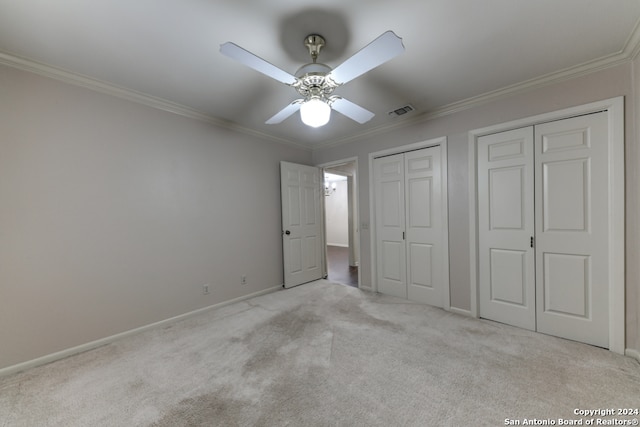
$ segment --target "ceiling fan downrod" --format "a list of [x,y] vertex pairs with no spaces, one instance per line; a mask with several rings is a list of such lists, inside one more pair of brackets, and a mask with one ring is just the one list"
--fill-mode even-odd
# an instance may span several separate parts
[[315,63],[320,52],[321,48],[325,46],[325,39],[321,36],[316,34],[312,34],[305,37],[304,44],[308,49],[313,62]]
[[313,62],[302,66],[295,74],[297,81],[292,85],[307,101],[313,98],[321,99],[327,103],[327,98],[338,85],[336,84],[327,77],[332,69],[328,66],[322,63],[318,63],[317,59],[321,49],[326,43],[324,38],[317,34],[310,34],[304,40],[304,44],[308,49]]

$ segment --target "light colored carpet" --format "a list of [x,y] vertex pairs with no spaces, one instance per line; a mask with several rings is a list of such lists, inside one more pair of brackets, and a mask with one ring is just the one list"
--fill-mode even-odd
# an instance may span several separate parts
[[152,330],[54,363],[0,379],[0,426],[456,426],[505,425],[505,420],[593,418],[574,415],[574,408],[586,409],[640,407],[640,363],[605,350],[496,323],[459,316],[442,310],[365,292],[345,286],[320,281],[223,307],[163,328]]

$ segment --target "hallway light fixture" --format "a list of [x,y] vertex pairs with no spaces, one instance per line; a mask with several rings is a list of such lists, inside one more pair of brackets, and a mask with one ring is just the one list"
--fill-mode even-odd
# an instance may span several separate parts
[[337,184],[334,182],[333,181],[330,185],[329,182],[325,182],[324,190],[324,194],[325,196],[329,196],[335,192],[336,190]]

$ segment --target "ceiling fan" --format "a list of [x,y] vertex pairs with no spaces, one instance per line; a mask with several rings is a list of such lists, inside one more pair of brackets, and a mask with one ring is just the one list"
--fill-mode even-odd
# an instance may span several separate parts
[[221,53],[244,64],[249,67],[296,89],[302,98],[295,100],[268,120],[265,124],[279,124],[299,110],[303,122],[312,127],[319,127],[328,123],[332,109],[361,124],[365,123],[374,117],[373,113],[337,95],[331,95],[336,88],[375,68],[397,56],[404,51],[403,40],[392,31],[387,31],[334,69],[324,64],[316,62],[321,48],[325,45],[325,40],[321,35],[313,34],[306,37],[304,43],[308,49],[313,62],[304,65],[293,75],[279,68],[231,42],[226,42],[219,47]]

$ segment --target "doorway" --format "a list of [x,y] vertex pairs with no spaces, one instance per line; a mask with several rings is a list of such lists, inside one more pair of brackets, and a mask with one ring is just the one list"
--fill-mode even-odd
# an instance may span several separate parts
[[324,166],[324,205],[327,278],[332,281],[354,287],[359,287],[359,235],[357,207],[357,159],[350,159]]

